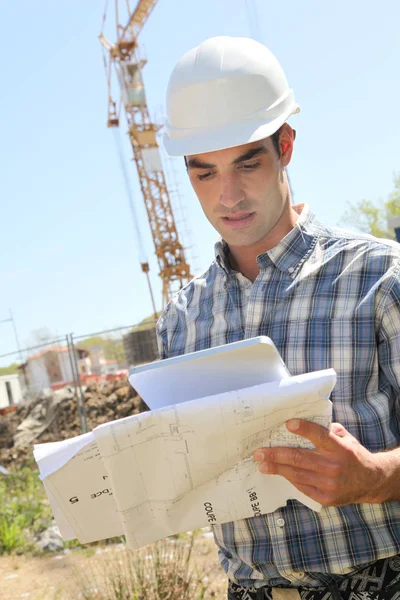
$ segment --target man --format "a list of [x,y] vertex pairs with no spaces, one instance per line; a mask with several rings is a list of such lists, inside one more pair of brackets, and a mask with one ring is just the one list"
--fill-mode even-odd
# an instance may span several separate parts
[[289,421],[286,427],[313,442],[315,450],[279,448],[261,449],[253,455],[263,474],[281,474],[299,489],[324,506],[319,514],[294,500],[273,513],[213,527],[221,563],[229,578],[228,599],[297,597],[317,599],[340,598],[400,598],[400,249],[371,237],[322,226],[306,205],[292,206],[286,170],[293,154],[295,132],[286,120],[300,110],[278,61],[265,47],[250,39],[221,37],[208,40],[185,55],[171,74],[167,96],[168,119],[164,141],[167,152],[175,156],[184,156],[190,181],[206,216],[221,236],[215,247],[216,259],[204,274],[195,278],[168,304],[157,325],[161,359],[260,335],[268,335],[274,341],[292,375],[333,367],[339,378],[332,396],[335,423],[329,431],[313,423]]

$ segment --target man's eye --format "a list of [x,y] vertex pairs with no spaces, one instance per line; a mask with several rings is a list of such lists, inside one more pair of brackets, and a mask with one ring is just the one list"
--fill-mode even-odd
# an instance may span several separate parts
[[200,180],[202,180],[209,179],[214,173],[212,172],[208,172],[204,174],[200,174],[196,177]]
[[260,162],[256,162],[256,163],[249,164],[245,164],[240,167],[244,170],[253,170],[258,167],[260,166]]

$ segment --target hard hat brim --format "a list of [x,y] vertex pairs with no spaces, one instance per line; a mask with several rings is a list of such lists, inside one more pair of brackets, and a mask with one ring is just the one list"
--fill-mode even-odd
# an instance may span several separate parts
[[276,118],[267,122],[263,119],[246,121],[233,125],[230,122],[228,125],[205,131],[200,131],[192,132],[188,137],[187,132],[180,138],[176,131],[173,140],[166,132],[163,137],[163,141],[166,152],[171,156],[186,156],[211,152],[252,143],[271,136],[282,126],[291,115],[300,112],[298,105],[290,107],[285,113],[281,114]]

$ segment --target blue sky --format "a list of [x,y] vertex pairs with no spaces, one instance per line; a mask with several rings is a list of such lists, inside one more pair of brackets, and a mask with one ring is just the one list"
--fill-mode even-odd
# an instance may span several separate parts
[[[21,0],[1,3],[0,48],[3,57],[0,102],[1,225],[0,248],[0,321],[8,316],[8,308],[12,308],[23,347],[31,338],[31,331],[45,326],[54,334],[82,334],[116,326],[134,324],[152,312],[146,282],[140,268],[140,257],[112,132],[106,126],[107,94],[100,45],[98,39],[104,7],[103,0],[71,0],[64,2]],[[275,2],[268,0],[159,0],[139,39],[148,59],[144,74],[148,104],[152,114],[162,115],[169,74],[182,54],[205,39],[217,35],[252,36],[267,45],[279,58],[303,112],[290,120],[298,134],[290,175],[297,202],[308,202],[321,220],[330,225],[338,224],[348,201],[385,197],[391,191],[394,171],[400,170],[399,67],[400,61],[399,0],[338,0],[329,3],[318,0]],[[201,212],[182,165],[181,159],[171,162],[177,172],[183,204],[195,248],[197,270],[206,268],[212,258],[216,235]],[[161,294],[151,239],[134,165],[130,161],[130,150],[124,128],[121,132],[146,253],[151,263],[153,287],[160,306]],[[0,324],[0,355],[16,348],[10,323]]]

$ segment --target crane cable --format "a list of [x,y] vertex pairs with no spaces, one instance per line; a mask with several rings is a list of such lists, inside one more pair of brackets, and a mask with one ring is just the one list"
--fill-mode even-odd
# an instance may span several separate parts
[[102,22],[101,30],[100,34],[103,34],[105,22],[107,17],[108,8],[109,0],[106,0],[105,5],[105,7]]
[[[130,208],[137,239],[141,263],[148,263],[144,250],[144,245],[139,226],[133,196],[131,185],[122,144],[121,135],[119,127],[113,127],[114,139],[115,144],[120,163],[120,167],[122,172]],[[106,58],[106,53],[103,47],[103,64],[105,71],[107,81],[109,81],[109,75],[108,71],[109,65]],[[106,20],[108,8],[109,0],[106,0],[102,23],[101,33],[103,32],[104,26]]]
[[126,190],[131,212],[133,222],[135,229],[138,245],[141,263],[148,263],[144,249],[144,245],[140,230],[139,224],[134,201],[134,197],[132,189],[123,149],[121,135],[120,131],[118,127],[113,127],[114,139],[120,163],[121,170],[123,175]]
[[260,22],[256,2],[256,0],[246,0],[246,7],[248,19],[251,35],[254,39],[260,42],[262,41],[262,37],[261,33]]

